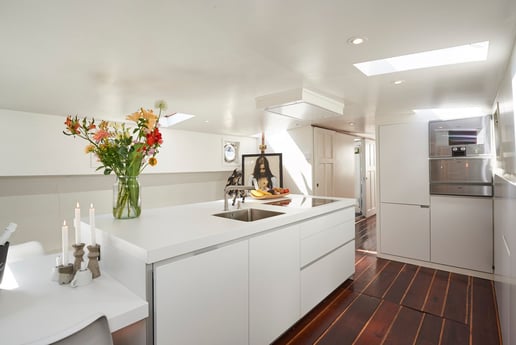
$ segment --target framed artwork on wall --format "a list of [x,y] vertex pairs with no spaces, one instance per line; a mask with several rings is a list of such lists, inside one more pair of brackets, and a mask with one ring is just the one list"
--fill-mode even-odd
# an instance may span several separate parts
[[271,153],[269,154],[246,154],[242,155],[242,176],[244,185],[251,185],[258,189],[267,190],[276,187],[283,187],[282,164],[282,153]]
[[228,140],[223,140],[223,164],[229,166],[239,166],[240,164],[240,143],[236,141]]

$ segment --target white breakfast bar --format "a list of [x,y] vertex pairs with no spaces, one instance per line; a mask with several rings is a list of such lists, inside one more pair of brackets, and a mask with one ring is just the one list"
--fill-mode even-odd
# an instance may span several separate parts
[[[127,220],[116,220],[110,215],[101,215],[96,218],[96,237],[100,244],[103,269],[137,295],[149,303],[149,315],[145,337],[147,344],[251,344],[268,344],[280,335],[354,273],[354,199],[329,198],[291,195],[281,200],[246,200],[241,207],[280,212],[276,216],[248,222],[213,215],[223,212],[223,200],[218,201],[144,210],[139,218]],[[89,225],[82,222],[83,237],[88,235]]]

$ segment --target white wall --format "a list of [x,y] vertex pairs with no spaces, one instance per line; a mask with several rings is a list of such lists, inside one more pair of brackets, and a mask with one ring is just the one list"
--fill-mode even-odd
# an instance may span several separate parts
[[[13,244],[33,240],[41,241],[47,252],[57,251],[60,246],[59,230],[64,219],[71,225],[76,201],[81,204],[83,217],[87,217],[86,210],[90,203],[94,203],[97,213],[110,213],[112,205],[112,186],[115,181],[115,175],[105,176],[100,172],[95,172],[94,162],[90,162],[90,157],[84,153],[85,140],[65,136],[62,132],[64,128],[64,118],[59,116],[0,110],[0,122],[6,124],[0,140],[0,156],[2,160],[0,167],[0,228],[13,221],[19,225],[11,240]],[[258,153],[258,139],[247,137],[231,137],[204,133],[162,129],[164,143],[158,155],[158,166],[148,167],[140,177],[143,209],[163,206],[222,199],[226,179],[236,166],[224,164],[222,154],[223,140],[240,141],[240,153]]]
[[516,214],[516,164],[515,123],[516,111],[515,107],[516,85],[516,45],[515,45],[505,77],[499,88],[496,100],[499,104],[500,114],[499,132],[502,149],[497,152],[497,161],[499,165],[498,175],[495,179],[494,222],[494,240],[496,292],[503,342],[506,345],[516,344],[516,329],[514,325],[516,321]]

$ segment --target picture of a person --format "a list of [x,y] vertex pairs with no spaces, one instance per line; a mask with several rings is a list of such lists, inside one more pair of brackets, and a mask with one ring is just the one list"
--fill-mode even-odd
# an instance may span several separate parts
[[277,179],[271,172],[268,159],[262,155],[257,158],[254,168],[253,173],[250,177],[250,182],[254,187],[256,189],[267,191],[275,187],[279,187]]

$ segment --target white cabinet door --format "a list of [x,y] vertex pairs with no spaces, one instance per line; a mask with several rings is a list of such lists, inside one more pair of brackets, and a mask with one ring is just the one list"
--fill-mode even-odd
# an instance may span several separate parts
[[428,207],[422,207],[419,205],[409,205],[382,203],[380,217],[380,252],[403,257],[428,261],[430,260],[430,211]]
[[237,243],[225,246],[206,252],[191,256],[175,261],[155,264],[154,275],[154,306],[155,344],[161,345],[176,344],[216,345],[239,344],[248,344],[248,241],[242,241]]
[[250,345],[264,345],[269,344],[298,320],[300,316],[300,281],[299,226],[294,225],[249,240],[250,266],[249,276],[250,296],[249,306],[250,310]]
[[379,126],[379,143],[378,147],[379,155],[379,175],[380,197],[380,202],[422,205],[429,205],[429,178],[428,155],[428,122],[411,123]]
[[443,196],[431,196],[431,261],[442,264],[486,272],[492,272],[493,260],[493,231],[492,198]]
[[333,196],[334,174],[335,165],[334,162],[334,131],[327,130],[319,128],[313,128],[314,144],[314,184],[313,188],[314,192],[313,195],[326,196]]

